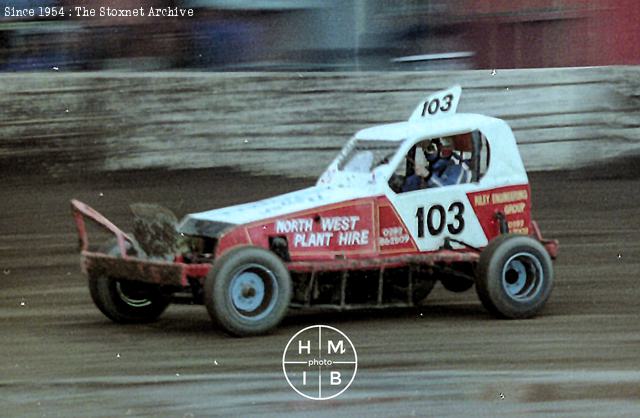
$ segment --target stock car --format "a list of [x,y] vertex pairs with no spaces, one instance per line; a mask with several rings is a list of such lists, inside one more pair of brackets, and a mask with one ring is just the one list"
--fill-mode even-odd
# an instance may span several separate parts
[[[290,308],[364,309],[420,305],[439,280],[449,291],[462,292],[474,287],[483,306],[493,315],[504,318],[529,318],[539,313],[551,294],[554,279],[553,262],[559,249],[557,240],[544,239],[531,214],[531,190],[513,133],[507,123],[499,119],[478,114],[456,113],[461,93],[460,85],[430,95],[416,107],[408,120],[359,130],[348,142],[313,187],[254,202],[189,214],[179,222],[169,210],[142,205],[134,207],[134,234],[127,234],[91,207],[74,199],[71,204],[80,240],[82,269],[88,276],[90,294],[96,306],[107,317],[118,323],[138,323],[156,320],[178,294],[188,295],[192,302],[204,304],[213,321],[227,333],[238,337],[265,333],[277,326]],[[430,175],[422,144],[444,140],[451,146],[450,165],[463,164],[469,175],[453,184],[435,184],[422,177]],[[113,243],[99,250],[89,244],[86,219],[114,235]],[[418,179],[418,187],[406,188],[409,178]]]

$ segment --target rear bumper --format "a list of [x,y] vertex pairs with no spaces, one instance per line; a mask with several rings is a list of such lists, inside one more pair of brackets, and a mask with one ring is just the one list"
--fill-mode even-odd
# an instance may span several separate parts
[[542,234],[538,225],[536,221],[532,221],[533,231],[534,237],[540,241],[540,242],[545,248],[550,257],[554,260],[557,258],[559,246],[559,241],[555,239],[546,239],[542,237]]
[[557,258],[558,252],[559,243],[558,240],[553,240],[543,239],[545,240],[541,240],[541,242],[547,251],[550,257],[554,260]]

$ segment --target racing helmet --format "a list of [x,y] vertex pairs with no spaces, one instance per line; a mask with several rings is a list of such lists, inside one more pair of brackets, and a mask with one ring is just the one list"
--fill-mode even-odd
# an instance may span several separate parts
[[452,156],[454,148],[454,144],[451,138],[440,138],[440,157],[443,158],[449,158]]

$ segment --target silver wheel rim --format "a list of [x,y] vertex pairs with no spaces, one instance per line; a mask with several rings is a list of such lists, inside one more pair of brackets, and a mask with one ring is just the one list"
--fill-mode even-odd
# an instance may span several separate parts
[[246,319],[253,321],[258,321],[270,314],[273,310],[276,303],[278,292],[278,286],[276,278],[272,271],[260,265],[255,264],[251,264],[240,267],[234,274],[230,282],[228,294],[232,306],[236,313]]
[[121,300],[128,305],[132,307],[138,308],[147,306],[151,304],[151,300],[144,298],[137,298],[127,294],[125,291],[123,291],[121,283],[118,281],[116,281],[116,290]]
[[544,283],[545,278],[541,263],[536,256],[527,252],[520,252],[510,257],[505,264],[502,271],[502,287],[509,297],[519,302],[527,302],[533,300],[540,291]]

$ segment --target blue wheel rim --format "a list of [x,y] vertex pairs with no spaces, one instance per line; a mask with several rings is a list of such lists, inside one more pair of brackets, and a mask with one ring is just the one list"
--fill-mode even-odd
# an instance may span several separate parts
[[510,298],[519,302],[528,302],[536,298],[543,286],[545,281],[544,273],[542,265],[536,256],[527,252],[521,252],[511,256],[507,261],[503,267],[501,280],[503,289]]
[[235,271],[229,285],[228,295],[231,305],[237,314],[250,321],[258,321],[269,315],[273,310],[277,301],[278,291],[278,286],[276,278],[272,271],[265,267],[257,264],[249,264],[241,267]]

